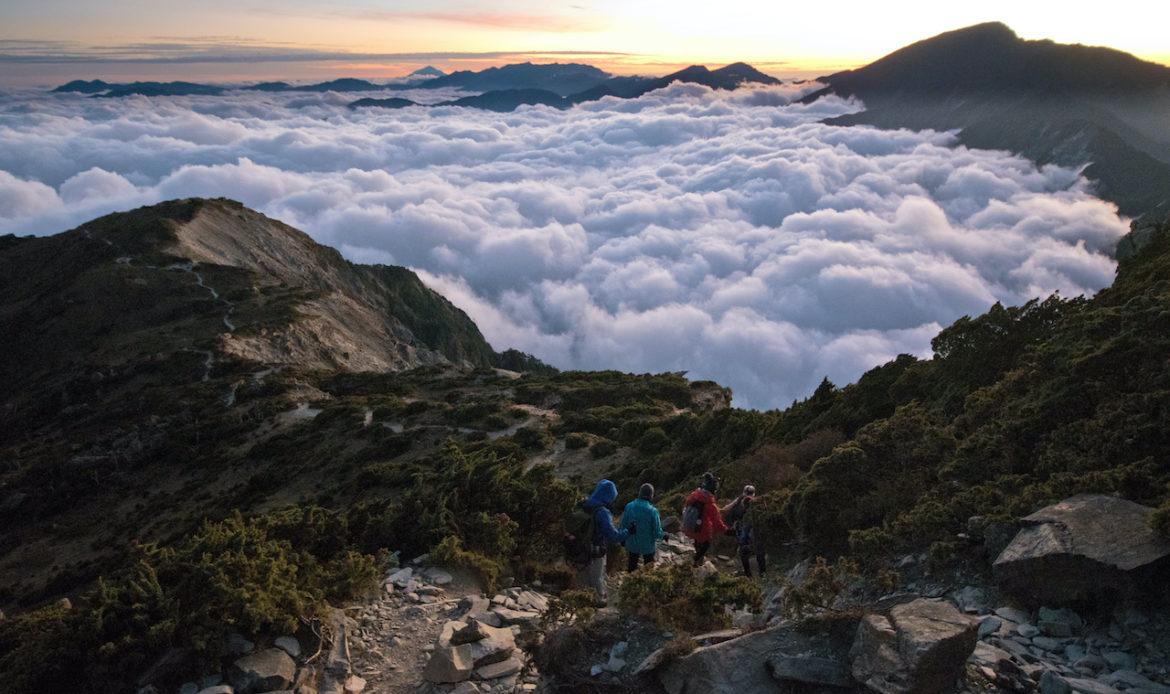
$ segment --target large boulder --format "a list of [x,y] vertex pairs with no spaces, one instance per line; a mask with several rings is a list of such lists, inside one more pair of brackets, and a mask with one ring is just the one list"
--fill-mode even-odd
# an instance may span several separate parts
[[1004,589],[1035,604],[1056,604],[1104,597],[1132,590],[1153,572],[1166,566],[1170,552],[1170,541],[1157,535],[1150,525],[1151,508],[1109,495],[1085,494],[1072,497],[1022,518],[1024,526],[993,563],[993,571]]
[[887,694],[935,694],[952,690],[976,644],[978,621],[961,613],[947,601],[917,599],[891,608],[888,616],[876,614],[867,615],[861,622],[850,654],[852,675],[871,690]]
[[[812,628],[784,625],[750,633],[698,649],[657,668],[657,678],[668,694],[735,694],[801,691],[823,691],[850,687],[852,682],[848,672],[849,635],[853,632],[853,621],[846,624],[821,624]],[[643,666],[638,671],[649,669]]]
[[286,652],[278,648],[270,648],[243,657],[235,661],[229,670],[228,679],[237,694],[248,694],[288,689],[296,677],[296,664]]

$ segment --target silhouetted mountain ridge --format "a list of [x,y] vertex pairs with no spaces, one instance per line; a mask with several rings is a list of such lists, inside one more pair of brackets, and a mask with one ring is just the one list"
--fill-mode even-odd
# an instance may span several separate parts
[[888,128],[960,130],[960,142],[974,147],[1009,150],[1039,163],[1083,167],[1101,197],[1116,203],[1124,214],[1137,215],[1170,208],[1170,136],[1163,125],[1170,114],[1170,69],[1113,49],[1020,39],[1006,24],[988,23],[953,31],[905,47],[866,66],[821,78],[829,86],[804,98],[805,104],[830,94],[861,99],[867,110],[828,120],[837,125],[872,125]]

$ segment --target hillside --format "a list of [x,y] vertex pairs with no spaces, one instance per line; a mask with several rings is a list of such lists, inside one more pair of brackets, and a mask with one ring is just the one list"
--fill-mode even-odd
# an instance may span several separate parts
[[864,67],[820,78],[830,86],[805,98],[808,103],[826,94],[860,98],[867,110],[829,121],[841,125],[869,124],[885,128],[960,130],[960,141],[972,147],[1011,150],[1040,164],[1089,165],[1085,172],[1103,198],[1116,202],[1124,214],[1164,213],[1170,206],[1170,138],[1161,124],[1170,113],[1170,69],[1113,49],[1020,39],[1010,28],[996,22],[950,32],[907,46]]
[[[776,413],[731,409],[729,390],[674,374],[556,373],[519,354],[491,356],[461,313],[440,322],[446,331],[426,332],[427,321],[454,309],[431,293],[395,302],[391,279],[419,288],[406,271],[352,265],[293,230],[226,201],[181,201],[105,218],[53,238],[0,240],[3,277],[22,276],[28,288],[5,285],[3,373],[20,386],[3,393],[8,425],[0,435],[0,607],[15,617],[0,623],[0,674],[19,691],[120,690],[153,682],[163,689],[233,661],[224,635],[237,630],[259,643],[296,628],[298,617],[356,601],[373,631],[385,635],[386,598],[369,598],[394,551],[470,568],[490,586],[502,577],[555,591],[569,580],[557,561],[567,508],[602,475],[618,483],[620,506],[647,480],[654,481],[664,517],[674,513],[703,470],[715,469],[727,494],[750,481],[763,491],[758,520],[782,569],[796,564],[833,598],[992,590],[993,537],[1013,537],[1023,516],[1078,493],[1112,493],[1154,508],[1154,524],[1169,535],[1170,354],[1170,227],[1144,221],[1128,241],[1115,284],[1091,299],[1047,299],[959,320],[936,337],[932,360],[902,356],[840,389],[827,381],[808,399]],[[684,691],[686,677],[719,678],[729,673],[701,665],[708,655],[734,673],[736,661],[705,646],[649,680],[617,671],[594,682],[589,674],[597,633],[663,634],[650,625],[683,578],[664,569],[623,583],[622,616],[607,613],[570,643],[535,650],[542,672],[585,690]],[[355,368],[386,353],[359,356],[307,329],[294,349],[275,336],[303,322],[308,305],[329,300],[328,311],[355,311],[329,330],[352,330],[381,304],[417,337],[397,347],[434,360]],[[813,588],[794,594],[774,580],[751,587],[718,573],[716,598],[749,606],[769,590],[757,639],[792,638],[775,605],[820,599]],[[808,568],[814,556],[849,557],[862,575],[853,583]],[[1037,679],[1049,668],[1065,677],[1054,656],[1026,650]],[[393,609],[423,625],[420,602],[397,598]],[[856,628],[857,602],[823,629]],[[751,649],[750,677],[780,677]],[[397,692],[418,687],[421,668],[396,675]],[[719,612],[695,623],[705,629],[729,619]],[[670,538],[663,553],[675,556],[687,545]],[[1138,605],[1145,611],[1161,608],[1156,594]],[[368,350],[365,332],[345,339]],[[686,662],[705,669],[685,676]],[[52,604],[70,596],[72,609]]]

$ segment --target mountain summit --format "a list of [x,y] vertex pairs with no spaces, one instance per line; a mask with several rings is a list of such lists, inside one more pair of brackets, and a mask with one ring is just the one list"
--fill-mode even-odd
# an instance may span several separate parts
[[1014,151],[1041,165],[1052,163],[1074,167],[1086,166],[1085,175],[1096,184],[1098,195],[1117,204],[1125,215],[1170,210],[1170,133],[1164,125],[1170,114],[1170,68],[1112,49],[1022,39],[1003,23],[986,23],[950,32],[909,45],[864,67],[820,78],[828,87],[805,98],[806,104],[829,93],[863,100],[867,110],[829,121],[841,125],[865,124],[891,128],[960,130],[960,142],[974,147]]

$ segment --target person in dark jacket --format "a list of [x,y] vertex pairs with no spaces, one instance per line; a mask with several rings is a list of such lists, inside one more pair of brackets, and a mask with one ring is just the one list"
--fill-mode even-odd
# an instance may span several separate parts
[[658,509],[651,503],[655,492],[653,485],[644,482],[640,488],[638,498],[627,504],[622,513],[620,527],[630,530],[630,535],[624,544],[628,557],[628,571],[633,572],[641,561],[646,565],[653,564],[656,559],[657,542],[664,536]]
[[624,543],[632,532],[636,532],[636,527],[620,530],[615,528],[611,508],[618,495],[616,485],[607,478],[598,482],[592,494],[586,501],[584,507],[593,514],[593,531],[591,559],[586,570],[587,584],[597,593],[598,605],[602,606],[607,602],[606,571],[606,555],[610,546]]
[[762,577],[766,570],[766,553],[757,522],[756,491],[755,486],[747,485],[740,496],[722,509],[723,516],[730,527],[729,534],[733,534],[738,544],[738,551],[745,577],[752,577],[750,559],[754,553],[759,573]]
[[694,541],[695,551],[693,562],[696,567],[701,566],[710,547],[712,539],[717,535],[726,533],[727,529],[715,499],[715,493],[718,489],[719,480],[713,473],[709,472],[703,474],[700,486],[687,497],[684,507],[684,516],[687,507],[694,506],[699,507],[699,522],[697,527],[691,530],[684,529],[684,533]]

